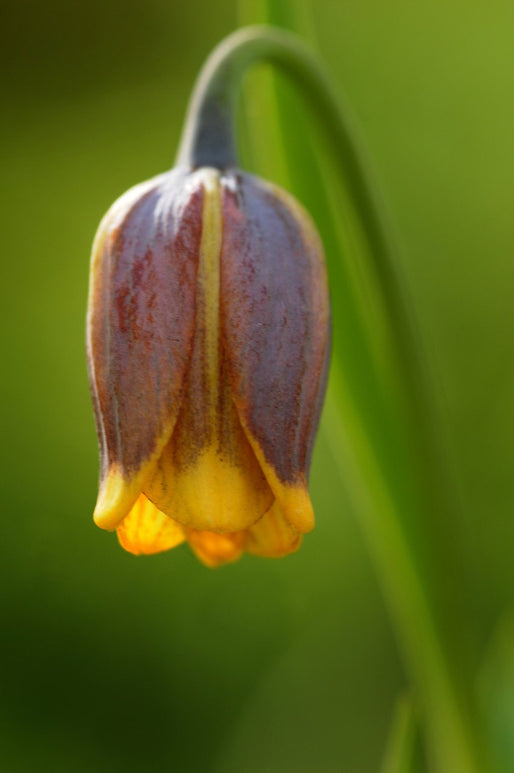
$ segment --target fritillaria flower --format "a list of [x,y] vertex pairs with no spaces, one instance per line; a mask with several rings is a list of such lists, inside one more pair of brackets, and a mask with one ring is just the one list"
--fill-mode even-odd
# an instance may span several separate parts
[[284,191],[244,173],[203,168],[192,172],[180,168],[132,188],[114,204],[101,223],[93,249],[88,321],[88,356],[101,456],[101,484],[94,519],[101,528],[116,529],[122,546],[134,553],[156,553],[187,541],[208,566],[236,559],[244,550],[261,556],[280,556],[295,550],[314,522],[307,486],[307,476],[326,380],[329,309],[322,246],[308,214]]
[[309,215],[288,193],[236,168],[224,100],[216,90],[216,76],[202,82],[185,131],[185,148],[175,169],[129,190],[111,207],[100,225],[93,248],[87,328],[88,363],[100,449],[100,489],[94,517],[99,527],[116,531],[123,548],[138,555],[166,551],[186,540],[203,563],[212,566],[237,559],[243,551],[262,556],[281,556],[296,550],[315,522],[306,482],[324,394],[329,350],[329,303],[322,245]]

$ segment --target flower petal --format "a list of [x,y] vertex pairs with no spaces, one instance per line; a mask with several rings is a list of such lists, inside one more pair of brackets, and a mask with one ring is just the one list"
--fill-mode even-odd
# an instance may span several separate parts
[[219,534],[207,531],[203,531],[189,530],[187,534],[188,541],[197,557],[208,567],[214,568],[226,563],[233,562],[239,559],[243,551],[244,535],[243,531],[230,534]]
[[307,490],[307,476],[325,388],[329,348],[329,305],[326,273],[321,243],[309,216],[295,200],[283,191],[242,173],[237,173],[231,180],[229,174],[225,179],[223,203],[224,225],[221,261],[221,303],[222,337],[234,399],[244,430],[269,484],[287,520],[300,532],[309,531],[315,523]]
[[245,550],[254,555],[264,557],[281,557],[296,551],[301,546],[302,536],[285,518],[279,505],[275,502],[268,512],[245,533]]
[[185,539],[184,531],[179,525],[156,508],[144,495],[140,495],[127,516],[123,520],[116,530],[120,544],[128,551],[136,555],[159,553],[170,549],[182,543]]
[[95,518],[98,525],[108,529],[115,528],[136,500],[149,473],[169,439],[179,411],[194,330],[196,276],[201,228],[202,188],[178,170],[158,177],[131,190],[115,203],[100,225],[93,249],[87,331],[88,361],[101,453],[101,483]]

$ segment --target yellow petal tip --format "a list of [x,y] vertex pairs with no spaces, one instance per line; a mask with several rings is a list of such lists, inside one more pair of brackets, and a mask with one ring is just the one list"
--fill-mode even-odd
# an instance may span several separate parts
[[188,531],[187,538],[190,545],[198,559],[206,566],[210,568],[215,568],[227,563],[231,563],[239,559],[243,551],[243,542],[244,536],[243,532],[236,532],[232,534],[216,534],[215,532],[191,530]]
[[103,529],[112,531],[118,526],[130,510],[139,495],[139,482],[136,478],[128,482],[118,469],[113,467],[102,482],[93,516],[95,524]]
[[118,527],[117,532],[118,539],[122,547],[127,551],[135,555],[150,555],[170,550],[183,542],[185,538],[183,530],[175,521],[164,514],[149,501],[144,494],[141,494],[136,501],[129,513]]
[[306,488],[302,486],[290,486],[283,484],[280,488],[275,490],[276,496],[285,517],[289,524],[296,530],[302,534],[310,532],[314,527],[315,522],[313,509],[309,494]]
[[302,536],[286,519],[278,503],[276,501],[268,512],[251,528],[245,534],[245,549],[248,553],[258,556],[272,558],[279,558],[294,552],[301,546]]

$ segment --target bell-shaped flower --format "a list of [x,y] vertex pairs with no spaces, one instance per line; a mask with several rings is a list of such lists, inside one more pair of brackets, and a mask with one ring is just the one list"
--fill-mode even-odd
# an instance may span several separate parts
[[210,567],[237,559],[243,551],[263,556],[281,556],[294,551],[315,522],[306,482],[325,388],[329,346],[329,303],[322,245],[309,215],[291,196],[275,186],[239,171],[205,167],[192,171],[180,167],[131,189],[112,206],[100,225],[93,249],[87,329],[88,362],[101,455],[100,490],[94,516],[99,527],[116,531],[123,548],[138,555],[167,550],[186,540],[201,560]]

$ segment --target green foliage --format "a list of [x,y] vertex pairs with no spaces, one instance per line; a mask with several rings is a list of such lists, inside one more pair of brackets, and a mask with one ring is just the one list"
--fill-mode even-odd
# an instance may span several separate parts
[[[298,136],[299,111],[287,110],[281,84],[276,84],[275,117],[270,102],[263,122],[276,130],[268,145],[283,148],[283,154],[291,160],[290,168],[303,170],[288,185],[299,195],[317,193],[310,203],[311,212],[325,223],[331,206],[326,191],[339,193],[328,228],[322,229],[327,253],[334,309],[334,354],[326,423],[342,478],[354,500],[389,605],[407,666],[419,694],[428,735],[429,753],[438,770],[482,770],[482,754],[476,728],[469,724],[474,711],[469,689],[469,674],[461,673],[464,637],[462,619],[448,616],[436,584],[444,577],[447,595],[455,602],[464,591],[455,584],[451,589],[437,550],[436,537],[449,539],[447,520],[454,506],[440,453],[430,392],[431,385],[398,278],[393,247],[348,109],[325,108],[322,78],[310,83],[300,68],[296,82],[320,114],[320,123],[330,146],[325,160],[332,161],[325,191],[319,187],[319,170],[312,168],[293,140],[290,146],[286,138]],[[261,3],[265,22],[292,21],[286,14],[288,3]]]

